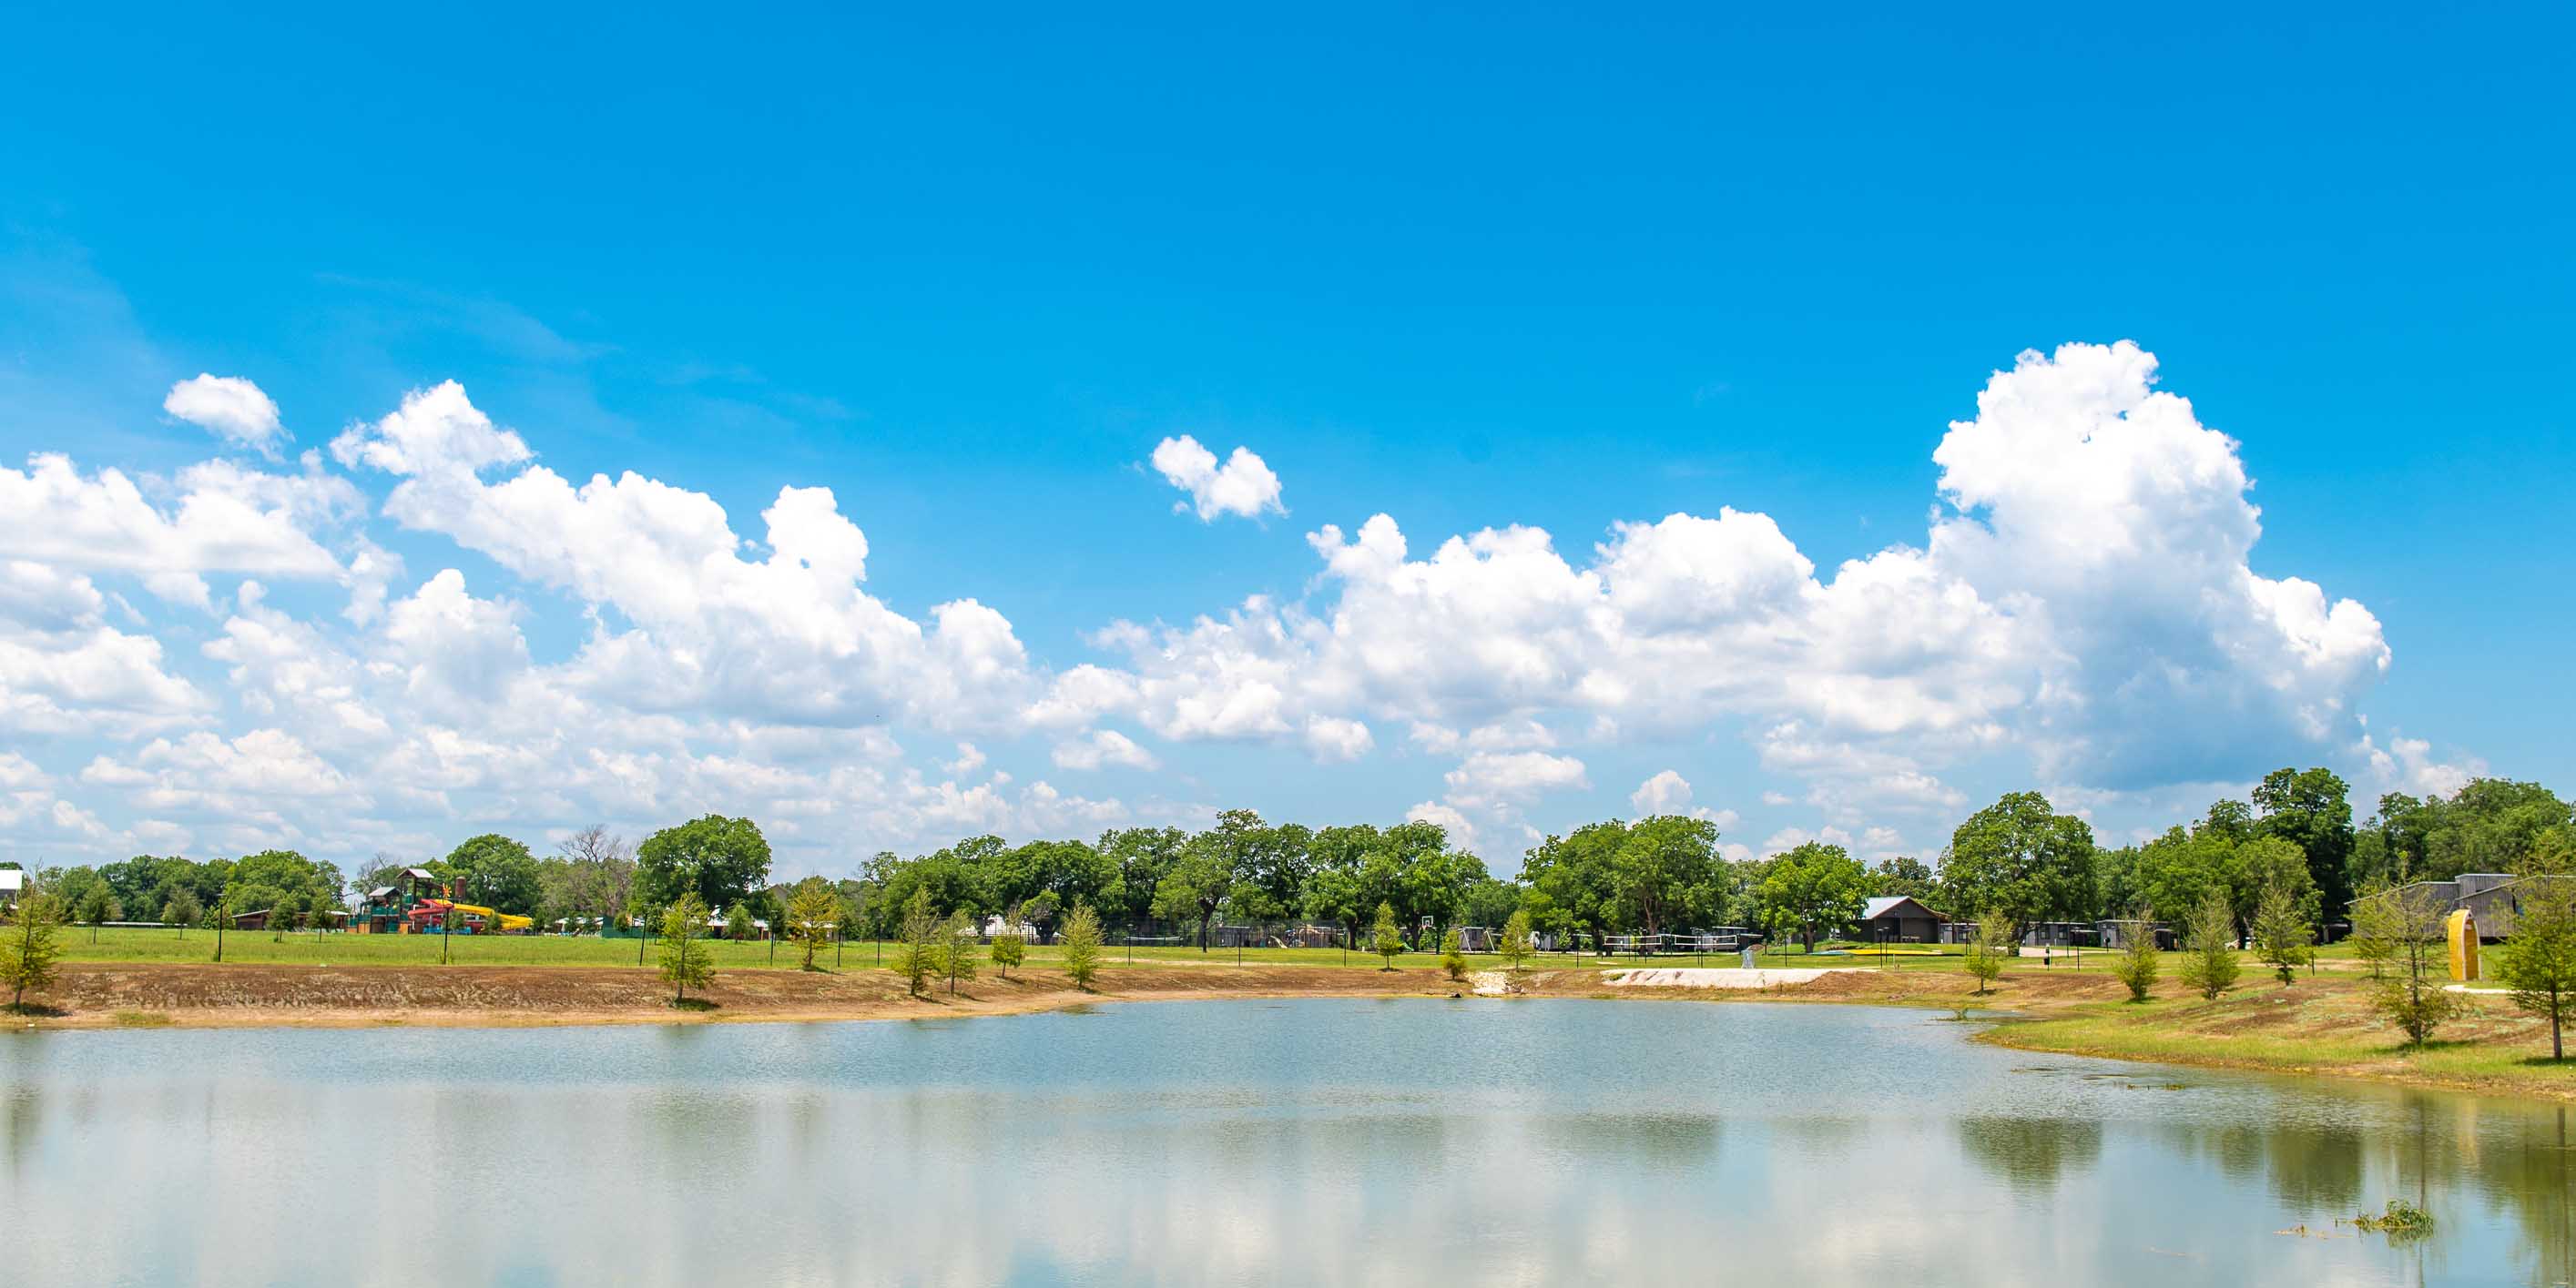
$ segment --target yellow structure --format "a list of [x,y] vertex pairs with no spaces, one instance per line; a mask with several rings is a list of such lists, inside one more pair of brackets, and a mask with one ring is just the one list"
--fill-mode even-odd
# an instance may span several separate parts
[[533,917],[513,914],[503,914],[489,907],[455,903],[455,911],[483,918],[485,924],[503,931],[524,931],[534,927]]
[[2474,917],[2467,909],[2451,912],[2446,921],[2451,979],[2464,983],[2480,979],[2480,942]]

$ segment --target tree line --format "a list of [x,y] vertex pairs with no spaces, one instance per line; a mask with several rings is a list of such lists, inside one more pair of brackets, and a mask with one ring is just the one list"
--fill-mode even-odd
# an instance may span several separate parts
[[[2567,802],[2538,784],[2481,778],[2448,796],[2383,795],[2374,817],[2356,825],[2346,783],[2325,769],[2282,769],[2266,776],[2245,801],[2228,799],[2138,845],[2101,846],[2089,824],[2035,792],[2011,792],[1958,825],[1936,863],[1905,856],[1866,865],[1839,845],[1810,841],[1764,857],[1726,858],[1714,823],[1681,815],[1600,821],[1541,839],[1504,878],[1432,821],[1311,827],[1227,809],[1208,828],[1138,827],[1105,830],[1095,840],[970,837],[921,855],[874,854],[852,876],[825,882],[834,934],[897,939],[917,895],[938,920],[999,914],[1051,937],[1077,906],[1114,928],[1156,923],[1206,946],[1216,924],[1310,922],[1365,940],[1383,905],[1408,939],[1423,925],[1500,927],[1518,911],[1535,931],[1593,937],[1739,926],[1809,942],[1843,931],[1873,895],[1908,895],[1961,920],[2001,916],[2016,934],[2037,922],[2087,922],[2156,913],[2177,921],[2216,901],[2248,936],[2269,892],[2310,926],[2343,921],[2359,892],[2472,870],[2515,871],[2538,855],[2576,855],[2576,821]],[[349,886],[336,866],[285,849],[205,862],[155,856],[41,873],[40,882],[77,920],[211,921],[217,910],[268,910],[291,925],[422,867],[441,880],[461,879],[467,901],[551,923],[652,925],[681,896],[693,895],[734,934],[787,918],[796,888],[771,882],[772,849],[752,819],[710,815],[656,831],[636,845],[593,826],[542,854],[498,832],[469,837],[443,857],[415,862],[381,854]]]

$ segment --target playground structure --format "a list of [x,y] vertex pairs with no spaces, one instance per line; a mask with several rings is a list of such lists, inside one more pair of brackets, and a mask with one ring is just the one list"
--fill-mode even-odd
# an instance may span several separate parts
[[[463,902],[463,878],[443,880],[423,868],[410,868],[403,871],[397,883],[368,891],[357,913],[350,920],[349,930],[361,934],[526,933],[534,931],[535,919]],[[449,926],[451,912],[456,920]]]

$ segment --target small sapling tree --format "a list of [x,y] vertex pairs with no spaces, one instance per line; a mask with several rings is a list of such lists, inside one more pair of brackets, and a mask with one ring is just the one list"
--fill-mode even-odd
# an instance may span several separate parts
[[816,959],[817,953],[835,931],[841,903],[834,888],[819,876],[809,876],[795,886],[789,895],[786,912],[786,932],[801,951],[800,970],[821,971]]
[[2375,880],[2362,888],[2361,897],[2350,907],[2351,927],[2349,942],[2354,957],[2366,964],[2371,980],[2383,980],[2392,960],[2397,954],[2400,923],[2398,902],[2385,882]]
[[675,985],[674,1006],[684,1003],[689,986],[705,987],[714,977],[712,949],[696,936],[708,917],[707,905],[693,892],[684,894],[663,913],[660,941],[660,978]]
[[1020,909],[1014,909],[1006,919],[1005,928],[991,937],[989,955],[1002,979],[1008,980],[1010,969],[1021,964],[1026,957],[1026,937],[1017,928],[1022,922]]
[[2426,891],[2403,887],[2371,901],[2392,905],[2386,913],[2392,936],[2391,976],[2376,983],[2372,993],[2372,1007],[2406,1034],[2406,1046],[2422,1046],[2438,1025],[2456,1015],[2463,1005],[2460,996],[2448,992],[2432,974],[2441,968],[2446,949],[2443,907]]
[[24,1012],[26,991],[48,987],[55,979],[55,968],[61,952],[59,932],[66,916],[59,899],[50,894],[39,892],[25,896],[0,931],[0,982],[12,990],[11,1010]]
[[1979,922],[1973,938],[1966,948],[1963,959],[1966,969],[1978,981],[1977,994],[1984,995],[2001,974],[2012,946],[2012,921],[2001,912],[1988,912]]
[[978,936],[973,923],[966,910],[960,909],[953,913],[943,929],[943,944],[942,948],[949,993],[955,996],[960,980],[970,981],[976,977],[975,949]]
[[2115,967],[2115,974],[2127,988],[2132,1002],[2142,1002],[2148,999],[2150,992],[2160,973],[2161,965],[2151,913],[2142,913],[2136,932],[2131,934]]
[[200,902],[192,892],[182,889],[171,895],[165,902],[161,911],[160,920],[178,927],[178,937],[184,939],[185,928],[200,922],[205,913]]
[[2233,918],[2224,892],[2214,888],[2207,893],[2187,923],[2183,946],[2184,960],[2180,973],[2183,982],[2209,1000],[2214,1000],[2234,984],[2240,971]]
[[1515,910],[1506,921],[1501,938],[1501,952],[1515,971],[1523,969],[1532,953],[1532,941],[1530,919],[1526,910]]
[[2252,929],[2257,958],[2273,969],[2284,987],[2292,983],[2296,968],[2314,961],[2313,932],[2299,909],[2297,898],[2286,882],[2276,877],[2266,883],[2255,912]]
[[2553,1060],[2564,1060],[2562,1027],[2576,1010],[2576,875],[2546,871],[2533,873],[2517,884],[2511,934],[2504,944],[2499,973],[2518,1008],[2546,1019],[2550,1024]]
[[899,931],[901,939],[897,952],[896,969],[906,976],[910,995],[926,996],[930,980],[940,971],[941,924],[931,911],[927,888],[916,888],[907,905]]
[[1065,970],[1078,989],[1088,992],[1099,968],[1102,932],[1098,915],[1086,904],[1077,904],[1065,923],[1061,935]]
[[90,887],[82,897],[78,918],[92,928],[93,943],[97,943],[102,926],[112,920],[120,920],[123,914],[119,903],[103,882]]
[[1391,972],[1396,969],[1394,961],[1404,950],[1400,927],[1391,903],[1382,901],[1378,908],[1372,934],[1372,946],[1382,959],[1382,970]]

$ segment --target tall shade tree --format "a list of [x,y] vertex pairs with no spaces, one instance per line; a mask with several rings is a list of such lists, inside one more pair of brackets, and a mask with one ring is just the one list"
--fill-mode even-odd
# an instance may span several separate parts
[[714,977],[712,949],[696,936],[708,918],[707,906],[693,891],[683,894],[664,911],[661,927],[659,975],[675,987],[674,1005],[684,1002],[689,987],[705,987]]
[[1797,927],[1805,950],[1812,953],[1820,932],[1842,928],[1857,919],[1866,907],[1867,871],[1840,846],[1810,841],[1772,858],[1756,894],[1767,914],[1765,923]]
[[1221,839],[1207,832],[1193,838],[1179,860],[1165,873],[1157,887],[1151,907],[1156,917],[1193,923],[1201,952],[1210,951],[1210,932],[1235,884],[1231,852]]
[[1616,906],[1626,922],[1651,935],[1689,926],[1697,909],[1704,907],[1717,870],[1718,829],[1708,820],[1664,814],[1635,821],[1612,855],[1611,887]]
[[2094,900],[2092,869],[2095,846],[2090,826],[2074,816],[2055,813],[2048,800],[2038,792],[2017,792],[1976,813],[1956,829],[1942,871],[1944,893],[1958,913],[1999,913],[2013,921],[2016,934],[2033,922],[2071,918],[2089,911]]
[[460,843],[445,859],[450,876],[463,879],[466,903],[488,906],[506,914],[532,915],[539,910],[543,896],[540,864],[525,844],[500,834],[483,834]]
[[2352,897],[2350,862],[2354,848],[2355,830],[2346,782],[2323,767],[2298,770],[2284,767],[2267,775],[2252,793],[2254,806],[2262,813],[2256,827],[2262,835],[2286,840],[2300,848],[2311,880],[2327,908],[2343,909]]
[[748,819],[711,815],[656,832],[638,848],[634,888],[647,903],[665,907],[685,893],[695,893],[706,908],[729,907],[745,900],[765,885],[771,859],[770,847],[756,825]]
[[1538,896],[1531,902],[1533,921],[1538,928],[1561,933],[1581,933],[1596,937],[1621,923],[1615,856],[1628,839],[1628,824],[1610,820],[1580,827],[1561,837],[1552,835],[1525,853],[1521,882]]
[[1899,856],[1882,861],[1870,869],[1867,894],[1874,897],[1902,896],[1930,902],[1938,897],[1938,880],[1931,866],[1912,856]]
[[58,897],[42,891],[24,896],[0,928],[0,983],[12,990],[11,1010],[23,1011],[28,990],[47,988],[55,979],[56,964],[61,953],[60,930],[67,915]]
[[2379,803],[2377,828],[2380,838],[2378,860],[2392,885],[2417,880],[2446,880],[2465,872],[2509,872],[2518,870],[2546,832],[2576,822],[2576,807],[2540,784],[2495,778],[2473,779],[2448,798],[2433,793],[2420,799],[2400,793],[2384,794]]

